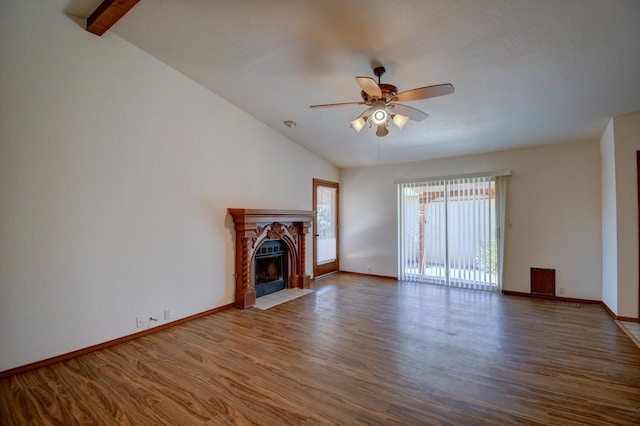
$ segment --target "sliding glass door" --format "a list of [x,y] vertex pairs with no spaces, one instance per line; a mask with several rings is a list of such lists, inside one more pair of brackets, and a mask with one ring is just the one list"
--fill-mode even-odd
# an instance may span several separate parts
[[499,291],[501,286],[502,247],[500,233],[504,216],[504,178],[492,176],[414,181],[399,184],[399,277],[404,280],[423,282],[458,287]]

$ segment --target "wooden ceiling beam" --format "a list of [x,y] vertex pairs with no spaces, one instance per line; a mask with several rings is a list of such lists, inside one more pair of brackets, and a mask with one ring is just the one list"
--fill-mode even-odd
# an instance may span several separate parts
[[98,7],[87,19],[87,23],[86,30],[94,34],[101,36],[105,32],[120,19],[134,6],[140,1],[138,0],[104,0]]

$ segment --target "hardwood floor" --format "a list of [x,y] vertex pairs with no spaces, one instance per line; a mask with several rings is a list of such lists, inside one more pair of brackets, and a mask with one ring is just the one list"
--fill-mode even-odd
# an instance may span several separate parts
[[0,381],[0,425],[46,424],[225,425],[233,424],[292,425],[338,424],[425,424],[640,425],[640,351],[599,305],[554,304],[547,301],[342,274],[314,282],[315,292],[265,311],[230,309],[100,351]]

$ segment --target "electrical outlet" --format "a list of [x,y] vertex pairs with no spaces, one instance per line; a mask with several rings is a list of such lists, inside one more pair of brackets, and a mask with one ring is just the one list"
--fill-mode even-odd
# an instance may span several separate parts
[[164,312],[164,320],[168,320],[171,319],[171,311],[169,309],[165,309]]
[[370,273],[372,272],[372,268],[371,266],[367,266],[367,272]]
[[138,316],[136,319],[136,326],[137,328],[141,328],[145,326],[144,325],[145,321],[143,316]]
[[565,293],[565,287],[561,286],[560,288],[559,286],[559,295],[564,295]]

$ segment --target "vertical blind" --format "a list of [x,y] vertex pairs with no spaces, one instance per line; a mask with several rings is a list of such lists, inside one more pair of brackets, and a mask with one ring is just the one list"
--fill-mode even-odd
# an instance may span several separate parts
[[504,220],[506,185],[506,171],[501,174],[486,176],[467,176],[451,178],[439,178],[398,182],[399,216],[399,278],[404,280],[483,290],[500,291],[502,286],[503,240],[501,236]]

